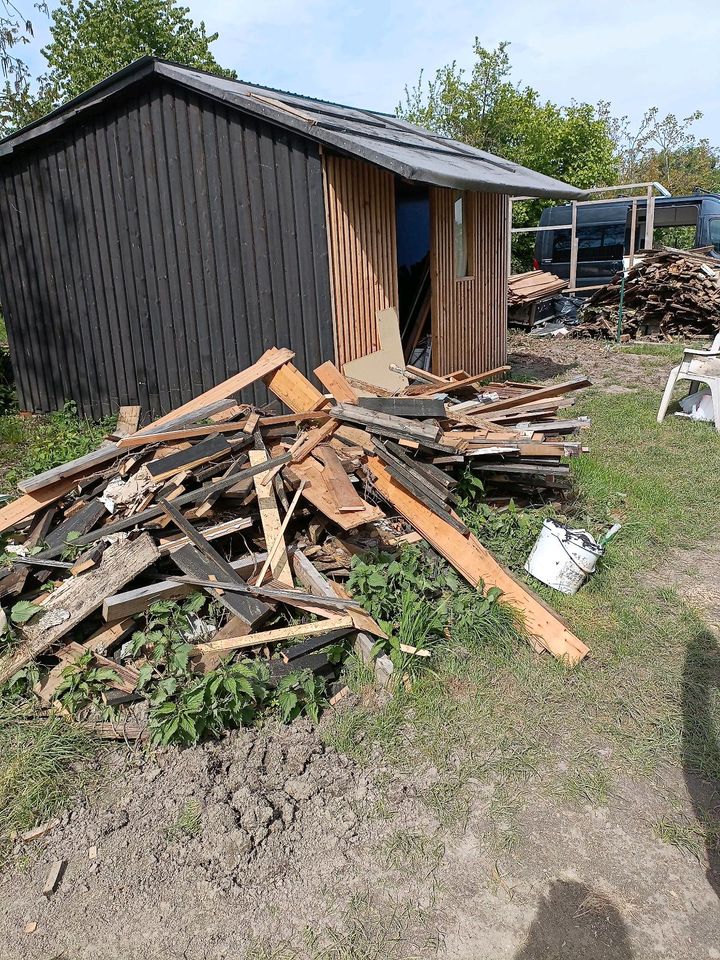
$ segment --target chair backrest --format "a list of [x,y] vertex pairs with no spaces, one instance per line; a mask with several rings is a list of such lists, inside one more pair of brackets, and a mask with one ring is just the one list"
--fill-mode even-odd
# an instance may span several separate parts
[[714,339],[710,348],[710,352],[720,352],[720,332],[718,332]]

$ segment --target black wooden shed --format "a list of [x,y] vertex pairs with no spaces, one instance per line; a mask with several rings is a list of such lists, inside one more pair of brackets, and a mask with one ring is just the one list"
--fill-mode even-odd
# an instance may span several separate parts
[[[223,79],[153,58],[143,58],[0,144],[0,295],[22,407],[37,411],[55,410],[72,398],[83,413],[96,417],[115,412],[120,404],[140,404],[147,414],[162,414],[249,364],[270,346],[290,346],[305,372],[331,357],[342,363],[376,347],[376,312],[398,304],[398,269],[404,247],[425,250],[431,267],[433,363],[437,371],[497,365],[504,360],[508,250],[508,195],[578,197],[581,193],[568,185],[391,117]],[[456,247],[461,243],[464,257],[459,271]]]

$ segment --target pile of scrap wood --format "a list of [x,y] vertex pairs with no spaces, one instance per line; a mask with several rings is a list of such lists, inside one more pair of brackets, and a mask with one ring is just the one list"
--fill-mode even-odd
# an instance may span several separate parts
[[[707,255],[707,250],[683,251],[667,248],[646,252],[626,274],[623,302],[622,339],[627,341],[639,337],[666,340],[682,337],[713,335],[720,329],[720,260]],[[616,337],[623,275],[619,273],[610,284],[597,291],[588,301],[582,313],[582,323],[574,327],[574,334],[609,338]]]
[[[532,644],[574,665],[588,650],[553,612],[499,565],[454,512],[457,468],[469,463],[491,482],[529,489],[562,487],[568,477],[563,458],[581,453],[580,443],[568,437],[584,423],[557,415],[587,379],[546,386],[489,382],[507,367],[470,377],[461,371],[442,378],[409,367],[400,393],[353,384],[329,361],[314,371],[323,393],[293,365],[291,350],[272,348],[248,368],[139,430],[139,409],[122,408],[116,433],[94,452],[20,483],[22,496],[0,509],[0,529],[7,541],[0,597],[8,616],[16,609],[15,641],[0,664],[0,685],[33,660],[45,668],[36,692],[50,706],[67,666],[82,656],[114,670],[117,679],[109,701],[120,705],[143,699],[137,688],[142,659],[132,656],[125,641],[153,602],[183,598],[198,590],[215,599],[227,613],[214,634],[193,639],[192,661],[199,673],[214,668],[225,656],[266,658],[274,682],[298,667],[332,677],[339,669],[322,652],[329,644],[347,640],[367,659],[381,629],[351,598],[342,584],[354,554],[373,546],[385,549],[422,537],[474,586],[499,587],[524,618]],[[260,409],[235,399],[242,390],[260,381],[291,413],[278,412],[276,401]],[[393,667],[385,656],[375,660],[376,673],[387,676]]]
[[534,301],[546,299],[558,293],[567,286],[567,281],[562,279],[551,273],[537,270],[533,270],[525,273],[510,275],[508,289],[508,302],[511,307],[518,305],[525,305]]

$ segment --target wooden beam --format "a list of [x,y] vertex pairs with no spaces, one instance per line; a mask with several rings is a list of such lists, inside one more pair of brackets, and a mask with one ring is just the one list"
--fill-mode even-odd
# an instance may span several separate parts
[[560,396],[592,385],[588,378],[582,377],[570,381],[520,393],[514,396],[483,404],[479,409],[483,416],[492,411],[506,410],[517,407],[528,406],[537,402]]
[[219,423],[166,431],[161,431],[149,434],[127,436],[120,440],[117,445],[119,450],[131,449],[152,444],[164,443],[202,438],[213,435],[225,433],[240,432],[243,424],[237,423]]
[[378,457],[370,457],[367,462],[374,478],[374,484],[383,497],[446,559],[475,587],[483,584],[486,589],[496,585],[501,589],[506,600],[522,615],[526,629],[543,647],[570,665],[575,665],[587,655],[589,648],[571,632],[565,623],[531,591],[520,583],[494,559],[472,534],[464,536],[430,510],[417,498],[392,478]]
[[192,469],[228,455],[232,449],[224,438],[218,436],[206,439],[187,449],[147,464],[147,470],[156,482],[170,477],[179,472]]
[[152,422],[143,432],[158,432],[158,428],[185,414],[191,414],[210,403],[229,398],[267,376],[290,361],[294,355],[293,351],[286,349],[279,349],[273,348],[262,355],[257,362],[222,383],[215,386],[187,403]]
[[[282,526],[272,482],[266,482],[269,478],[269,473],[260,473],[253,477],[257,496],[257,502],[264,536],[268,552],[268,561],[274,579],[290,587],[294,585],[290,566],[281,530]],[[267,453],[263,450],[249,450],[250,462],[253,466],[266,463],[268,459]],[[273,553],[272,548],[278,540],[276,548]]]
[[308,624],[299,624],[282,628],[254,633],[247,636],[211,641],[195,645],[194,649],[199,652],[228,652],[234,650],[275,643],[300,637],[310,637],[320,635],[337,630],[354,627],[352,617],[346,616]]
[[441,393],[450,393],[475,384],[511,369],[509,365],[503,365],[462,380],[448,381],[441,386],[433,386],[422,390],[414,395],[419,398],[430,397],[436,394]]
[[329,393],[332,395],[336,402],[358,403],[358,395],[346,378],[331,361],[327,361],[314,370],[315,375]]
[[97,567],[78,578],[70,578],[50,594],[39,614],[19,630],[22,642],[0,664],[0,685],[4,683],[27,663],[51,647],[82,622],[85,618],[102,604],[103,598],[117,591],[158,559],[159,553],[150,535],[145,533],[133,541],[126,539],[110,544]]

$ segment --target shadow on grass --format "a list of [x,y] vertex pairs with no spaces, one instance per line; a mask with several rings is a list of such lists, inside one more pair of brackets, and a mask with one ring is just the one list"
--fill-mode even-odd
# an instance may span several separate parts
[[702,630],[688,643],[683,673],[682,694],[683,738],[683,768],[686,785],[697,820],[704,834],[707,859],[707,879],[714,892],[720,899],[720,840],[716,822],[720,814],[720,800],[717,795],[720,784],[720,731],[713,722],[712,697],[720,695],[720,646],[716,637],[709,630]]
[[515,960],[603,960],[632,960],[634,954],[623,918],[612,902],[605,896],[578,882],[555,880],[541,901],[524,945],[515,956]]

